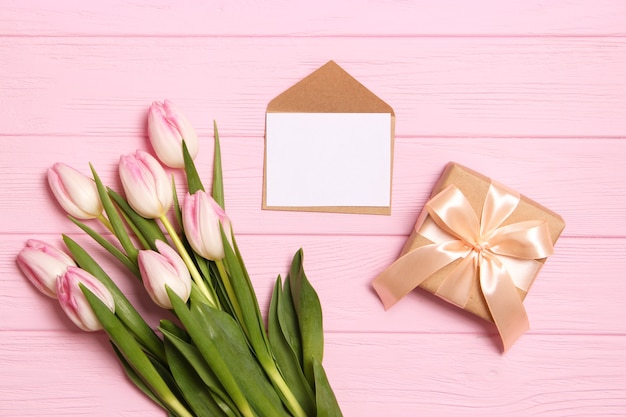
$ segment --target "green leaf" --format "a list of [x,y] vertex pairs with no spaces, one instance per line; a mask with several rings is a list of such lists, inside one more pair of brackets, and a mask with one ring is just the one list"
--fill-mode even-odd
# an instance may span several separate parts
[[220,407],[221,411],[230,417],[237,417],[241,416],[236,406],[230,398],[225,392],[219,380],[205,361],[197,348],[180,336],[181,329],[170,322],[162,321],[160,329],[169,343],[177,349],[193,369],[204,385],[211,393],[215,402]]
[[[128,203],[122,196],[110,188],[106,189],[110,197],[125,216],[129,225],[134,225],[133,230],[136,230],[135,233],[139,233],[145,241],[149,244],[149,248],[155,250],[156,249],[155,242],[157,240],[167,241],[157,222],[153,219],[147,219],[138,214]],[[144,248],[148,249],[145,245]]]
[[306,277],[302,264],[303,253],[301,248],[295,255],[293,259],[288,279],[290,280],[292,301],[297,315],[302,344],[302,355],[304,372],[311,386],[315,388],[313,363],[315,359],[321,362],[323,358],[323,339],[324,341],[321,305],[317,294]]
[[117,238],[127,255],[133,263],[136,263],[138,250],[135,247],[130,238],[124,226],[123,222],[112,201],[104,185],[101,181],[94,167],[90,164],[91,171],[103,206],[108,218]]
[[288,416],[277,393],[252,353],[246,340],[240,328],[232,317],[224,312],[212,309],[205,305],[192,306],[192,311],[199,321],[206,325],[206,331],[211,334],[218,345],[222,347],[222,354],[226,363],[230,366],[233,374],[252,405],[253,409],[263,416],[273,417]]
[[184,407],[178,400],[140,345],[116,315],[95,295],[86,287],[80,284],[81,289],[94,313],[111,340],[117,347],[119,351],[134,370],[152,391],[171,412],[183,416],[191,416]]
[[187,179],[188,191],[191,195],[198,191],[204,191],[204,187],[198,173],[193,160],[190,155],[186,144],[183,139],[183,153],[186,177]]
[[216,122],[214,120],[214,160],[213,175],[212,196],[217,203],[225,210],[225,204],[223,182],[222,166],[221,157],[221,149],[218,130]]
[[232,280],[232,286],[236,295],[233,304],[238,301],[241,313],[241,324],[254,352],[266,373],[278,391],[286,407],[295,415],[302,416],[305,412],[303,408],[286,382],[278,369],[271,351],[263,320],[255,293],[240,252],[236,243],[235,235],[230,234],[234,247],[234,252],[225,236],[223,228],[220,226],[225,255],[224,260],[228,270],[228,275]]
[[181,207],[178,196],[177,188],[176,187],[174,176],[172,176],[172,186],[173,202],[175,217],[180,228],[182,231],[183,227],[182,214]]
[[95,276],[98,280],[102,282],[111,293],[114,299],[116,308],[117,315],[149,352],[161,360],[165,362],[165,355],[162,342],[133,306],[115,283],[89,254],[77,243],[68,236],[63,235],[64,242],[74,259],[80,267]]
[[203,383],[198,375],[172,343],[167,340],[165,342],[165,351],[172,374],[184,397],[193,410],[196,415],[201,416],[228,417],[228,415],[221,410]]
[[271,299],[268,317],[268,334],[270,345],[280,371],[283,376],[286,383],[308,416],[315,415],[315,402],[313,392],[304,375],[297,357],[285,337],[279,321],[278,312],[278,306],[282,303],[283,292],[280,275],[277,279]]
[[192,365],[207,387],[216,392],[223,392],[223,388],[221,385],[220,381],[215,374],[204,360],[200,352],[191,342],[191,340],[186,340],[180,336],[179,331],[172,332],[171,325],[162,322],[159,329],[167,340],[174,345],[187,360]]
[[187,343],[192,342],[188,334],[185,329],[177,325],[171,321],[166,319],[160,320],[159,331],[163,332],[164,331]]
[[71,216],[68,216],[70,220],[90,236],[105,249],[116,258],[129,269],[132,273],[138,277],[140,277],[140,273],[138,268],[136,264],[132,262],[128,256],[120,250],[114,245],[101,235],[87,225]]
[[140,377],[135,371],[113,342],[110,343],[118,359],[122,365],[125,372],[131,381],[147,396],[151,399],[157,404],[167,411],[169,411],[159,398],[155,395],[144,381]]
[[175,312],[196,345],[200,353],[217,377],[224,388],[241,412],[243,416],[252,417],[255,415],[252,410],[246,396],[232,372],[226,359],[223,355],[228,355],[230,350],[226,343],[224,343],[218,329],[215,328],[212,321],[208,321],[202,316],[198,314],[198,306],[202,303],[194,304],[196,307],[192,313],[184,302],[174,292],[167,288],[168,293]]
[[[268,347],[269,343],[265,331],[264,324],[254,289],[249,278],[241,257],[234,252],[225,234],[223,229],[220,225],[225,256],[224,255],[223,261],[228,275],[221,280],[229,280],[234,293],[234,297],[231,301],[236,312],[238,305],[241,317],[237,317],[255,353],[264,367],[272,360]],[[217,261],[218,266],[221,261]],[[233,242],[236,244],[233,236]]]
[[291,295],[290,279],[288,277],[285,281],[281,296],[278,303],[277,310],[278,320],[284,337],[294,353],[295,354],[301,368],[303,368],[302,361],[302,345],[297,315],[295,309]]
[[212,283],[216,293],[218,299],[220,304],[220,309],[235,317],[235,311],[231,301],[227,294],[226,290],[222,281],[219,277],[220,276],[217,264],[213,261],[209,261],[205,259],[194,253],[198,262],[208,268],[209,274],[209,278]]
[[324,369],[321,363],[314,357],[313,363],[313,367],[315,379],[317,412],[317,417],[342,417],[342,413],[340,409],[336,398],[328,380]]

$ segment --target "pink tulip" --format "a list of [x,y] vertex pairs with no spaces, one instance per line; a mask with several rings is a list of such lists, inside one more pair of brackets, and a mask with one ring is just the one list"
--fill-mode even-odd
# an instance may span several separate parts
[[186,302],[190,295],[192,285],[190,273],[182,259],[175,250],[163,241],[157,240],[156,244],[158,252],[150,250],[143,250],[138,253],[138,261],[139,267],[145,288],[152,300],[161,307],[168,309],[172,309],[172,305],[165,287],[167,286],[183,300]]
[[199,191],[192,195],[188,194],[186,195],[182,209],[182,215],[185,234],[192,248],[200,255],[207,259],[214,260],[221,260],[224,256],[224,249],[220,229],[221,223],[227,237],[230,239],[231,233],[231,224],[229,219],[224,211],[210,195],[203,191]]
[[65,273],[68,266],[77,266],[74,262],[67,254],[52,246],[42,241],[31,239],[26,242],[26,246],[21,250],[17,257],[17,263],[19,267],[28,280],[40,291],[49,297],[56,298],[56,282],[58,277]]
[[150,141],[158,157],[165,165],[175,168],[184,168],[184,162],[182,148],[182,142],[184,139],[191,157],[195,158],[198,152],[198,138],[194,129],[187,119],[172,102],[166,99],[163,103],[157,102],[153,102],[149,110],[148,119],[148,132]]
[[61,307],[68,317],[80,328],[86,331],[95,331],[103,329],[101,325],[93,311],[80,287],[80,284],[89,289],[95,295],[113,312],[115,311],[115,306],[113,298],[108,289],[96,278],[88,272],[77,267],[70,266],[64,274],[60,276],[57,282],[57,293],[59,302]]
[[173,200],[171,184],[165,171],[156,159],[146,152],[138,150],[134,155],[120,156],[119,172],[124,190],[129,203],[136,212],[142,216],[148,218],[158,218],[164,215],[168,211],[172,204]]
[[84,175],[68,165],[61,163],[55,163],[48,171],[47,175],[49,185],[58,202],[68,214],[76,218],[85,220],[96,218],[102,214],[103,209],[94,180]]

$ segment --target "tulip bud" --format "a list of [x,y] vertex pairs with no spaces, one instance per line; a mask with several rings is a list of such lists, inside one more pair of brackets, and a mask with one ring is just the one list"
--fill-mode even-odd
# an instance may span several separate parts
[[198,138],[194,129],[187,119],[172,102],[166,99],[163,103],[157,102],[153,102],[149,110],[148,119],[148,132],[150,141],[158,157],[165,165],[175,168],[184,168],[184,162],[182,148],[182,141],[184,140],[191,157],[195,158],[198,152]]
[[167,175],[162,167],[156,159],[146,152],[138,151],[133,155],[120,156],[119,172],[124,190],[129,203],[134,210],[143,217],[150,218],[158,218],[165,214],[172,205],[173,199],[171,185]]
[[165,287],[167,286],[183,300],[186,302],[190,295],[192,286],[190,273],[182,259],[174,249],[161,240],[157,240],[156,245],[158,252],[150,250],[143,250],[138,253],[138,264],[145,288],[152,300],[161,307],[168,309],[172,309],[172,305]]
[[206,259],[215,260],[221,260],[224,256],[224,249],[220,229],[220,223],[230,243],[231,235],[231,224],[229,219],[225,212],[213,198],[207,192],[199,191],[192,195],[187,194],[182,209],[182,215],[185,234],[191,246],[195,251]]
[[56,282],[58,277],[65,273],[68,266],[77,266],[74,262],[68,255],[56,248],[42,241],[33,239],[29,239],[24,247],[17,256],[17,263],[22,272],[35,287],[44,294],[50,297],[56,298]]
[[115,306],[113,298],[108,289],[96,278],[88,272],[77,267],[70,266],[65,273],[61,275],[57,281],[57,295],[61,307],[68,317],[81,329],[87,331],[94,331],[101,330],[102,327],[80,287],[80,284],[89,289],[95,295],[113,312],[115,311]]
[[99,197],[95,182],[90,178],[79,172],[73,168],[63,163],[55,163],[48,171],[47,175],[49,185],[58,202],[68,214],[76,218],[85,220],[96,218],[102,214],[103,207]]

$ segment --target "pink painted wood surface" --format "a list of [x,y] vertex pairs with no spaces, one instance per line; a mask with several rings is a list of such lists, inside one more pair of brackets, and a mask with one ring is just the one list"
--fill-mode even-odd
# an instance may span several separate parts
[[322,36],[345,35],[358,36],[463,35],[500,36],[583,35],[620,36],[626,34],[624,23],[626,15],[619,0],[596,0],[591,11],[586,0],[544,2],[480,0],[470,2],[421,0],[411,1],[393,0],[360,2],[353,0],[338,2],[331,0],[321,0],[314,2],[293,2],[286,0],[275,0],[271,2],[184,0],[175,6],[168,0],[112,0],[105,2],[89,2],[53,4],[45,0],[5,0],[0,22],[0,34],[12,36],[86,36],[95,35],[118,36],[290,36]]
[[[326,331],[326,369],[347,417],[436,415],[441,416],[609,416],[626,414],[626,280],[626,184],[624,180],[626,153],[626,3],[619,1],[442,1],[292,2],[123,0],[98,2],[0,1],[0,234],[0,416],[164,416],[125,379],[103,335],[84,334],[72,326],[57,306],[28,286],[13,260],[26,239],[33,237],[59,243],[61,233],[69,233],[94,248],[59,211],[45,185],[45,169],[58,160],[86,171],[90,160],[108,184],[119,187],[115,172],[119,154],[146,148],[146,112],[151,101],[168,97],[184,109],[204,140],[198,163],[203,178],[210,177],[212,120],[217,119],[221,131],[227,206],[264,310],[275,277],[286,272],[290,255],[302,246],[307,271],[322,299]],[[505,356],[500,355],[495,328],[419,290],[385,313],[369,284],[396,257],[441,170],[450,159],[468,165],[550,207],[564,217],[568,226],[525,301],[532,328]],[[339,63],[395,109],[397,119],[392,216],[371,216],[261,211],[264,111],[269,100],[330,58]],[[118,267],[102,255],[103,264],[153,325],[164,315]]]

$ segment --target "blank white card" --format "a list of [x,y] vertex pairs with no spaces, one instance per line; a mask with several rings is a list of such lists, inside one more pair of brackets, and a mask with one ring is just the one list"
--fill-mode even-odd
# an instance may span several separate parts
[[326,206],[367,207],[389,207],[391,195],[391,113],[266,113],[266,206],[271,207],[322,207]]

